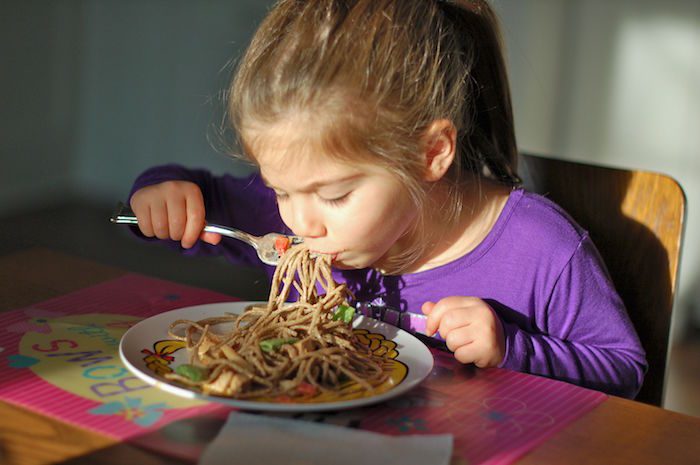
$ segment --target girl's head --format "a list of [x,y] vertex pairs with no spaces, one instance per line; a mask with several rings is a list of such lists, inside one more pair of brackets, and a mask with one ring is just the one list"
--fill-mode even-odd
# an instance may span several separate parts
[[[228,111],[246,155],[260,165],[263,176],[275,170],[280,176],[270,182],[283,196],[293,191],[290,184],[304,179],[292,179],[293,166],[321,166],[311,159],[324,156],[325,165],[345,166],[348,170],[387,174],[408,203],[398,214],[407,221],[398,233],[404,240],[400,251],[383,255],[381,266],[389,272],[400,272],[422,255],[425,241],[420,240],[429,192],[437,182],[452,194],[444,208],[445,221],[459,217],[464,184],[484,176],[511,186],[518,182],[514,169],[516,154],[510,100],[495,18],[486,1],[390,0],[280,0],[261,25],[239,67],[231,89]],[[280,205],[283,217],[289,225],[295,215]],[[319,171],[313,173],[318,181],[326,174]],[[359,261],[348,266],[371,266]],[[349,228],[356,218],[345,218]],[[430,163],[436,160],[441,165],[438,170]]]

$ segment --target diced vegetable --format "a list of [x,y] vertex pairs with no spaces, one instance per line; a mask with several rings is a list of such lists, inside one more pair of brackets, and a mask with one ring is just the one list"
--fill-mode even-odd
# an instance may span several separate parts
[[208,369],[194,365],[190,364],[183,364],[176,367],[175,372],[176,373],[193,381],[197,382],[205,380],[208,376]]
[[333,317],[334,321],[340,320],[348,324],[352,322],[354,316],[355,310],[353,307],[346,305],[339,305],[336,310]]
[[285,236],[279,236],[275,239],[275,243],[274,245],[275,249],[281,257],[282,254],[283,255],[286,250],[288,250],[291,244],[289,237]]
[[282,346],[286,344],[293,344],[299,340],[296,338],[275,338],[271,339],[260,341],[260,347],[262,351],[269,353],[278,350]]
[[318,391],[317,387],[311,384],[306,382],[301,382],[297,387],[297,391],[302,395],[307,396],[311,396],[316,395]]
[[224,395],[224,396],[234,394],[241,383],[236,382],[237,378],[242,378],[231,371],[223,370],[213,383],[206,383],[203,387],[203,391],[205,394]]

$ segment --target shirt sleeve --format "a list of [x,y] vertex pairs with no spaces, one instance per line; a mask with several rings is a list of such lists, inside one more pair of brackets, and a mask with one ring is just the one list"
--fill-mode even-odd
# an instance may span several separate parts
[[[150,168],[137,177],[129,195],[129,199],[139,189],[164,182],[177,180],[193,182],[199,186],[204,197],[206,221],[236,228],[255,235],[262,235],[269,232],[289,232],[279,216],[274,193],[266,187],[257,173],[239,179],[230,175],[216,176],[204,169],[189,169],[179,165],[171,164]],[[216,246],[198,240],[191,249],[185,249],[176,241],[147,238],[140,234],[138,227],[131,227],[134,233],[145,240],[162,242],[186,255],[223,255],[232,263],[271,268],[261,263],[253,248],[235,239],[225,238]]]
[[546,308],[537,318],[541,323],[543,331],[536,333],[529,332],[511,322],[504,322],[504,331],[506,339],[506,355],[501,366],[507,368],[555,378],[623,397],[633,398],[641,387],[647,366],[644,352],[623,304],[610,279],[596,248],[586,234],[556,281]]

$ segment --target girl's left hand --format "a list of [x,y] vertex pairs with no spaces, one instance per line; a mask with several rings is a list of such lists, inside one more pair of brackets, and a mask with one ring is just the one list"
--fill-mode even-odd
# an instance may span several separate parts
[[473,363],[480,368],[495,367],[501,363],[505,355],[505,340],[502,324],[495,312],[488,304],[481,299],[474,297],[452,296],[440,300],[436,303],[428,301],[423,304],[422,311],[428,316],[427,325],[427,332],[431,337],[437,330],[445,340],[448,348],[453,351],[456,359],[462,363]]

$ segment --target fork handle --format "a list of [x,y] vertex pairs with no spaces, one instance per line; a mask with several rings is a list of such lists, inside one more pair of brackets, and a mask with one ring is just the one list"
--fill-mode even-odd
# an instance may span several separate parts
[[242,231],[232,228],[215,224],[209,224],[207,223],[203,229],[206,232],[217,233],[229,237],[243,241],[252,246],[257,250],[258,248],[258,244],[256,240],[255,241],[256,237]]
[[[243,241],[252,246],[257,250],[258,246],[255,236],[233,228],[215,224],[206,224],[203,230],[207,232],[217,233],[229,237]],[[133,212],[128,206],[121,202],[120,201],[110,219],[111,222],[117,224],[124,224],[137,225],[138,221],[137,218]]]

